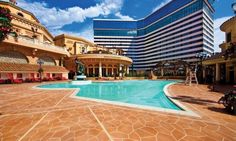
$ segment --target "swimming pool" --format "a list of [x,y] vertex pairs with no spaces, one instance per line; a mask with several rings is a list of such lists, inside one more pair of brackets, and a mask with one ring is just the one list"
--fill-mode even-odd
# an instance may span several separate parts
[[93,99],[103,100],[110,101],[125,103],[138,105],[149,106],[168,109],[175,110],[183,110],[173,103],[170,99],[166,97],[163,90],[165,86],[172,83],[177,81],[160,81],[140,80],[128,80],[130,81],[112,82],[93,82],[92,84],[86,85],[73,85],[69,83],[61,83],[51,84],[41,85],[37,87],[44,88],[48,88],[52,89],[59,88],[78,88],[81,90],[75,96]]

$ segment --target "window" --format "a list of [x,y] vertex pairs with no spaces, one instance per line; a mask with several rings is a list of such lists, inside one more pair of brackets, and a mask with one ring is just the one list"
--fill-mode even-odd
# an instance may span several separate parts
[[226,34],[226,40],[227,44],[229,42],[231,42],[231,32],[227,33]]
[[17,15],[23,17],[25,16],[21,13],[19,12],[18,12]]
[[82,52],[80,53],[84,54],[85,53],[85,49],[86,48],[82,47]]

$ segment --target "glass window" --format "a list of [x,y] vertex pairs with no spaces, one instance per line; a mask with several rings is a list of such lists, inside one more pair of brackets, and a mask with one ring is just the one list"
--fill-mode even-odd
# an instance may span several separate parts
[[[180,0],[175,0],[166,5],[165,8],[160,8],[162,9],[158,10],[146,18],[138,21],[113,21],[95,20],[94,23],[94,35],[97,36],[141,36],[147,34],[167,25],[176,21],[191,14],[200,10],[203,8],[203,1],[199,0],[195,2],[165,18],[146,28],[143,27],[145,27],[156,21],[162,17],[166,15],[183,6],[192,1],[193,0],[184,0],[186,1]],[[208,11],[207,6],[205,6]],[[211,13],[208,10],[209,14]],[[144,29],[139,29],[139,28],[143,28]],[[99,30],[99,29],[103,29],[103,30]]]

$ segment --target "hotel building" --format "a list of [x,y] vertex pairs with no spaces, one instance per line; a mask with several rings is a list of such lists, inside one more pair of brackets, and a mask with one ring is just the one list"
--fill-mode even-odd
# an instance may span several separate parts
[[205,67],[203,75],[210,82],[216,82],[225,83],[236,84],[236,16],[234,16],[223,23],[220,27],[221,31],[225,32],[225,40],[221,45],[220,43],[221,52],[214,55],[207,59],[203,61],[204,69]]
[[[132,64],[132,60],[126,56],[122,56],[122,49],[110,49],[99,46],[82,38],[62,34],[55,37],[46,29],[32,13],[21,8],[16,5],[16,1],[12,0],[6,0],[2,1],[0,0],[0,8],[5,10],[9,8],[9,14],[12,19],[10,22],[12,31],[13,33],[7,34],[7,38],[0,40],[0,83],[15,83],[25,81],[36,81],[40,78],[38,59],[43,61],[42,67],[43,71],[42,78],[46,80],[63,79],[67,79],[71,74],[75,74],[76,68],[75,59],[77,59],[85,65],[85,74],[92,77],[121,76],[128,73],[130,64]],[[4,24],[0,23],[1,27]]]
[[97,45],[87,40],[82,38],[69,35],[61,34],[63,35],[59,35],[54,38],[55,44],[59,46],[65,46],[69,52],[70,53],[70,57],[65,58],[64,63],[65,61],[65,67],[70,71],[69,76],[70,79],[72,79],[75,73],[76,69],[75,59],[77,58],[84,66],[85,67],[85,71],[84,72],[86,76],[91,77],[114,77],[119,76],[121,77],[125,75],[125,74],[129,74],[129,67],[132,63],[131,59],[125,56],[122,56],[123,52],[121,49],[115,49],[107,48],[100,46]]
[[13,1],[3,0],[5,1],[0,1],[0,6],[2,9],[5,8],[10,10],[10,14],[12,18],[11,22],[12,28],[15,34],[9,34],[6,39],[0,42],[0,79],[3,83],[4,80],[19,80],[24,81],[27,79],[37,79],[40,77],[38,72],[39,68],[37,62],[40,58],[45,63],[42,65],[43,73],[42,77],[46,79],[53,78],[68,78],[68,71],[63,65],[63,58],[68,57],[69,53],[64,47],[56,46],[54,43],[54,38],[51,34],[39,21],[32,13],[21,8],[15,5],[16,3]]
[[132,69],[137,70],[146,70],[154,67],[158,62],[168,60],[176,60],[180,59],[192,63],[198,61],[196,54],[201,52],[205,52],[211,55],[214,51],[214,38],[213,15],[214,10],[212,6],[213,0],[172,0],[171,2],[144,18],[139,20],[132,20],[128,21],[120,20],[98,19],[94,19],[94,41],[96,44],[110,48],[116,48],[123,49],[124,55],[130,57],[133,61]]

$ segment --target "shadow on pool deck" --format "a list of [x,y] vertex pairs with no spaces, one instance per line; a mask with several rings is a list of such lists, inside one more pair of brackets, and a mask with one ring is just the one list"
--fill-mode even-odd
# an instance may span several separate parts
[[183,96],[179,95],[181,96],[170,97],[177,100],[178,100],[182,102],[185,102],[193,104],[206,105],[210,103],[217,103],[217,101],[210,100],[197,98],[189,96]]
[[224,108],[214,107],[208,107],[207,109],[212,111],[220,113],[227,114],[227,115],[231,113],[228,113]]

